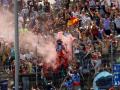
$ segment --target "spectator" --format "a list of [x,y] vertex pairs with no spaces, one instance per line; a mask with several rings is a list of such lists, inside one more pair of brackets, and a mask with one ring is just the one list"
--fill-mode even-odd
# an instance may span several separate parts
[[96,4],[95,0],[89,0],[89,7],[94,8],[95,8]]
[[68,77],[65,82],[64,85],[65,86],[67,90],[73,90],[72,79],[71,81],[70,77]]
[[51,6],[50,8],[50,2],[47,1],[49,0],[45,0],[44,3],[44,11],[47,13],[51,12],[50,11]]
[[117,15],[115,19],[115,23],[117,34],[120,34],[120,14],[118,15]]
[[92,53],[92,63],[95,69],[95,73],[97,73],[99,69],[99,68],[101,65],[101,53],[96,50],[96,51]]
[[70,0],[64,0],[64,2],[63,2],[65,6],[66,9],[69,9]]
[[72,16],[75,17],[79,17],[79,11],[77,11],[77,7],[76,9],[75,7],[72,13]]
[[111,33],[111,31],[110,22],[111,24],[110,19],[106,14],[106,16],[103,22],[104,30],[106,35],[110,35]]
[[80,87],[80,77],[79,73],[75,72],[75,74],[74,72],[72,76],[71,74],[71,77],[73,82],[73,86],[74,90],[81,90]]
[[99,32],[97,27],[96,24],[93,24],[91,31],[91,32],[93,39],[93,43],[95,41],[96,43],[98,36]]
[[[29,32],[33,31],[35,34],[47,37],[50,35],[54,37],[53,33],[54,34],[62,30],[66,37],[68,33],[69,34],[73,34],[71,35],[76,38],[76,40],[73,44],[72,49],[72,54],[70,54],[70,56],[72,60],[67,61],[65,53],[68,53],[65,49],[64,45],[57,43],[56,47],[57,57],[56,57],[58,61],[62,63],[58,69],[52,70],[52,68],[47,64],[43,62],[45,58],[41,58],[40,63],[43,63],[40,66],[38,61],[36,64],[36,56],[34,51],[32,54],[30,50],[26,51],[23,46],[23,51],[20,51],[20,74],[35,74],[37,69],[38,73],[43,75],[37,77],[41,79],[46,78],[46,81],[47,80],[51,79],[55,84],[60,85],[61,81],[66,77],[66,72],[68,72],[68,68],[72,62],[73,64],[78,63],[81,64],[76,68],[80,68],[80,74],[76,72],[69,73],[71,77],[68,77],[64,83],[64,86],[69,90],[83,90],[84,88],[81,87],[81,81],[83,81],[82,85],[88,83],[87,79],[88,80],[91,81],[86,77],[94,77],[90,70],[94,71],[95,69],[95,74],[99,71],[99,67],[103,65],[102,60],[103,55],[107,56],[108,57],[111,44],[111,40],[113,44],[113,48],[117,48],[117,40],[113,37],[117,35],[116,34],[115,32],[111,37],[111,35],[114,29],[114,25],[112,24],[115,24],[115,29],[117,32],[117,34],[120,34],[120,20],[119,9],[117,10],[118,6],[116,2],[112,2],[109,0],[72,0],[74,1],[68,0],[56,0],[57,5],[58,9],[56,11],[56,8],[47,0],[41,1],[29,0],[27,1],[21,2],[20,6],[22,10],[19,11],[20,23],[19,25],[22,24],[22,26],[18,26],[24,30],[21,31],[25,31]],[[4,62],[3,63],[4,67],[6,67],[8,73],[12,67],[13,75],[15,70],[14,62],[15,56],[14,46],[12,45],[10,46],[6,44],[0,44],[0,60]],[[24,90],[29,87],[29,78],[24,77],[22,81],[24,82]],[[79,26],[78,23],[71,25],[66,26],[71,19],[76,19],[76,17],[79,22]],[[110,62],[107,57],[105,64]],[[2,0],[2,3],[8,3],[8,1],[6,1]],[[76,70],[77,69],[72,67],[72,71]],[[39,53],[40,58],[44,56]],[[84,74],[83,78],[80,77],[80,75]],[[53,79],[55,76],[57,80]],[[0,40],[1,43],[3,41],[1,40]],[[45,85],[42,86],[46,87]],[[65,57],[62,56],[64,55]],[[58,87],[60,86],[55,86]]]

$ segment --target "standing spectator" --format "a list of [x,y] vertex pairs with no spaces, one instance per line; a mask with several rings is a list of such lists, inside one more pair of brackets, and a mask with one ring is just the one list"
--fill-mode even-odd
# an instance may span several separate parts
[[57,9],[60,9],[61,7],[61,0],[54,0],[56,1],[56,5]]
[[98,11],[95,13],[95,21],[97,26],[100,26],[100,15]]
[[86,22],[87,24],[90,20],[90,19],[87,15],[86,17],[86,12],[83,10],[85,9],[83,9],[80,16],[81,18],[81,27],[83,27],[83,29],[86,25]]
[[73,85],[74,90],[81,90],[80,87],[80,76],[78,72],[77,74],[76,70],[71,77],[72,77]]
[[89,4],[90,10],[93,10],[94,11],[96,7],[96,3],[95,0],[89,0]]
[[43,11],[43,7],[44,5],[43,1],[39,1],[38,4],[38,11],[41,12]]
[[112,0],[105,0],[106,7],[111,7]]
[[21,11],[21,15],[23,19],[23,26],[22,24],[23,28],[25,28],[26,20],[29,14],[29,11],[27,7],[24,7]]
[[17,0],[18,4],[18,10],[20,13],[23,7],[23,1],[25,0]]
[[89,5],[91,8],[95,8],[96,4],[95,0],[89,0]]
[[[32,10],[32,9],[34,6],[33,2],[30,0],[28,0],[27,3],[27,4],[29,11],[29,17],[30,15],[30,14]],[[34,1],[35,0],[33,0],[33,1]]]
[[120,14],[115,17],[115,22],[114,20],[115,23],[117,34],[120,34]]
[[95,69],[95,73],[97,73],[99,69],[99,68],[101,65],[101,54],[98,50],[94,50],[96,51],[92,53],[92,63]]
[[101,40],[103,40],[103,34],[104,32],[102,27],[99,28],[98,38]]
[[15,54],[14,45],[12,45],[10,51],[10,59],[12,62],[15,58]]
[[77,8],[74,8],[73,12],[72,13],[73,18],[74,17],[78,17],[79,15],[79,10],[78,12]]
[[69,76],[66,80],[65,84],[64,82],[64,86],[65,86],[67,90],[73,90],[73,86],[72,81]]
[[106,11],[105,8],[105,0],[100,0],[100,4],[99,11],[101,16],[104,17]]
[[93,42],[97,40],[99,31],[98,30],[98,29],[95,23],[94,23],[92,27],[91,32],[93,38]]
[[69,9],[70,0],[64,0],[64,4],[66,9]]
[[23,86],[23,90],[30,90],[29,87],[29,77],[25,76],[22,77]]
[[31,75],[32,71],[32,63],[30,62],[28,62],[28,71]]
[[110,35],[111,33],[111,31],[110,22],[111,24],[109,16],[107,14],[105,18],[103,21],[104,30],[106,35]]
[[50,13],[50,2],[47,1],[49,0],[45,0],[44,3],[44,10],[46,13]]

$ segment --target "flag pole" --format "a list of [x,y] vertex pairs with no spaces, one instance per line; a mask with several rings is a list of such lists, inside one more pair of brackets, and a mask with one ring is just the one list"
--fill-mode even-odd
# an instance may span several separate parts
[[19,36],[18,23],[18,4],[17,0],[14,0],[14,13],[15,17],[14,15],[15,19],[15,40],[14,38],[15,42],[14,40],[15,50],[15,90],[19,90]]

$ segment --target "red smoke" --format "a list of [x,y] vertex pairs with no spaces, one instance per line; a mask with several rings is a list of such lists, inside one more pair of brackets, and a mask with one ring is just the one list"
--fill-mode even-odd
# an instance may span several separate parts
[[[72,43],[75,38],[70,34],[65,36],[64,34],[63,36],[63,32],[58,32],[57,37],[57,38],[54,37],[50,35],[46,36],[47,35],[40,35],[42,34],[36,35],[31,32],[31,31],[27,31],[29,32],[20,33],[20,48],[26,49],[30,51],[34,51],[32,52],[36,53],[36,49],[37,49],[37,53],[38,55],[43,57],[43,60],[41,60],[47,64],[47,66],[53,67],[52,68],[54,69],[58,67],[59,65],[60,64],[56,61],[58,60],[56,49],[56,43],[55,43],[57,39],[61,39],[62,40],[67,52],[65,56],[67,57],[65,58],[71,59],[72,53]],[[14,40],[14,19],[13,14],[7,11],[0,11],[0,37],[4,38],[2,39],[8,42],[13,42]]]

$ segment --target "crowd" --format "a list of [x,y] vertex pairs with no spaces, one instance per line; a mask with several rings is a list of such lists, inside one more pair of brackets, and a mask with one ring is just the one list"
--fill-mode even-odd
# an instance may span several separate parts
[[[120,1],[118,0],[64,0],[56,0],[56,3],[52,5],[51,4],[48,0],[19,0],[18,2],[19,12],[18,10],[19,18],[19,27],[22,29],[26,29],[26,28],[36,34],[38,33],[45,34],[49,34],[53,35],[58,32],[63,30],[64,34],[72,34],[76,39],[74,40],[72,50],[73,48],[73,58],[74,63],[73,65],[69,65],[66,70],[62,69],[59,72],[59,74],[55,75],[52,72],[52,75],[49,74],[50,79],[55,83],[61,83],[62,81],[58,82],[55,78],[57,79],[59,78],[64,81],[61,86],[57,86],[60,88],[64,88],[63,87],[67,88],[67,90],[83,90],[84,87],[85,89],[86,82],[89,89],[91,86],[90,87],[88,83],[89,81],[88,76],[94,78],[95,75],[102,69],[107,69],[110,73],[111,71],[111,66],[112,60],[109,58],[111,54],[109,53],[115,53],[119,45],[119,40],[115,37],[120,34]],[[20,49],[20,73],[23,74],[28,74],[36,73],[36,71],[41,75],[41,79],[45,78],[47,79],[49,78],[44,77],[42,68],[43,64],[39,61],[43,58],[41,57],[36,57],[33,52],[28,52],[30,51]],[[1,40],[0,49],[0,59],[5,69],[8,73],[14,72],[14,61],[15,57],[13,44],[7,44],[5,41],[4,44]],[[11,0],[1,0],[0,2],[3,7],[4,8],[9,9],[12,13],[13,9],[13,1]],[[24,90],[29,90],[27,86],[26,87],[25,85]],[[104,56],[108,57],[105,59],[102,57]],[[51,77],[56,77],[53,79],[51,79]],[[49,90],[51,89],[46,89]]]

